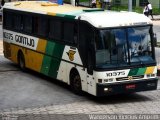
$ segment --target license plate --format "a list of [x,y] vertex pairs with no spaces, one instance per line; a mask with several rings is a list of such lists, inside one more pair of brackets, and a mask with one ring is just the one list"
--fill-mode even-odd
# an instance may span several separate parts
[[131,85],[126,85],[126,89],[135,89],[136,87],[136,85],[134,84],[129,84]]

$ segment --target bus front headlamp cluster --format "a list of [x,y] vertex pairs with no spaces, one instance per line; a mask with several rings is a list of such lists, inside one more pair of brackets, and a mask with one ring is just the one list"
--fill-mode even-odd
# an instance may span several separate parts
[[111,79],[104,79],[105,84],[107,82],[113,82],[113,78],[109,78]]
[[112,90],[112,88],[104,88],[104,92],[111,92]]
[[147,78],[154,77],[156,77],[156,74],[147,74],[147,76],[146,74]]
[[109,78],[111,79],[98,79],[98,83],[104,83],[113,82],[113,78]]

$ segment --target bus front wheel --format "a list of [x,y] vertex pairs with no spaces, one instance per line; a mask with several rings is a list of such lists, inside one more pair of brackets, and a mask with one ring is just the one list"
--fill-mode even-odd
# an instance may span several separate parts
[[25,71],[25,60],[24,56],[22,52],[19,52],[18,57],[18,61],[19,67],[23,70],[21,71]]
[[71,73],[71,85],[72,91],[76,94],[81,95],[82,93],[81,80],[80,75],[77,73]]

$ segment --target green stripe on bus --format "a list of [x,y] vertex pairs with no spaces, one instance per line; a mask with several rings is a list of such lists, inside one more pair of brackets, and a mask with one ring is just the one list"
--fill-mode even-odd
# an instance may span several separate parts
[[57,12],[56,16],[63,17],[66,15],[64,14],[58,14]]
[[137,68],[131,69],[128,75],[129,76],[140,75],[144,75],[145,72],[147,68],[145,67],[143,68]]
[[137,74],[139,68],[133,68],[135,69],[131,69],[128,75],[128,76],[132,76]]
[[75,19],[76,16],[70,15],[65,15],[64,17],[68,19]]
[[55,43],[54,48],[52,52],[52,55],[56,57],[57,58],[61,59],[62,57],[62,56],[64,49],[64,45]]
[[64,49],[64,45],[59,44],[55,44],[54,49],[52,52],[52,55],[56,57],[57,58],[53,58],[50,65],[50,69],[48,75],[53,78],[57,78],[57,76],[58,72],[57,72],[59,68],[63,53]]
[[[56,78],[57,76],[57,72],[59,68],[62,56],[64,49],[64,45],[63,45],[49,41],[48,40],[45,53],[46,55],[44,56],[43,63],[41,69],[41,73],[42,73],[49,76],[53,78]],[[52,56],[54,57],[51,57]]]
[[78,16],[83,13],[85,13],[81,10],[76,10],[78,11],[74,11],[65,13],[65,14],[70,15]]
[[47,41],[47,44],[45,52],[46,54],[51,56],[52,54],[53,56],[53,52],[55,47],[55,43],[50,41]]
[[63,17],[64,19],[68,18],[66,19],[75,19],[76,16],[75,15],[71,15],[61,14],[56,14],[56,16]]
[[52,59],[51,58],[51,57],[44,55],[43,62],[41,68],[41,73],[46,74],[44,75],[48,75],[48,73],[50,69],[50,64]]
[[137,75],[144,75],[145,72],[147,68],[145,67],[143,68],[139,68],[138,73],[137,71]]
[[53,58],[51,62],[50,67],[48,74],[49,76],[53,78],[57,78],[58,71],[60,64],[61,60],[59,59],[57,59]]

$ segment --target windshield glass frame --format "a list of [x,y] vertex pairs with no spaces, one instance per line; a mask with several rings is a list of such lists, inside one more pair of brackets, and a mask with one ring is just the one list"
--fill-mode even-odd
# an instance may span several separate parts
[[[153,26],[151,25],[145,25],[141,26],[131,26],[123,27],[96,29],[95,34],[95,68],[105,68],[107,69],[114,68],[138,66],[143,66],[147,65],[156,64],[155,57],[154,49],[153,44]],[[97,45],[101,43],[96,42],[99,40],[101,40],[103,44],[104,45]],[[110,41],[104,40],[106,39],[110,39]],[[122,56],[122,51],[124,51],[123,55]],[[133,48],[136,48],[136,50],[133,50]],[[135,52],[137,49],[137,53]],[[139,54],[138,52],[139,49]],[[118,40],[119,38],[119,42]],[[133,54],[134,52],[134,56]]]

